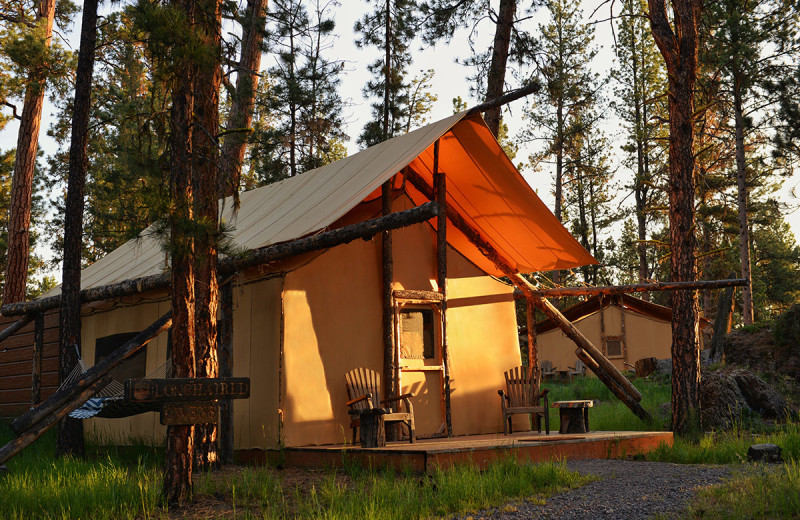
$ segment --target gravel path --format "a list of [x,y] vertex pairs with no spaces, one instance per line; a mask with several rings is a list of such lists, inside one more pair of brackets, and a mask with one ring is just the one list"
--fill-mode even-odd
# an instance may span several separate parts
[[667,463],[614,460],[567,461],[567,467],[582,474],[597,475],[600,479],[579,488],[547,498],[544,506],[525,501],[516,503],[511,507],[503,507],[482,511],[469,516],[476,519],[481,518],[505,520],[518,519],[533,519],[569,520],[588,519],[617,520],[646,520],[659,513],[670,514],[684,509],[699,488],[721,482],[731,474],[731,466],[691,465],[682,465]]

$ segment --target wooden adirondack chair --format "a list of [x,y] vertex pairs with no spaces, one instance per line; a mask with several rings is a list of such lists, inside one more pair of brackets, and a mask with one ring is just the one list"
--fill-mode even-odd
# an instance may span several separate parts
[[[358,441],[357,433],[360,426],[360,413],[367,410],[383,408],[386,412],[383,417],[385,424],[401,422],[407,426],[409,431],[409,439],[412,444],[416,441],[415,426],[413,408],[410,398],[414,396],[412,392],[382,400],[380,398],[381,381],[378,373],[368,368],[360,367],[350,371],[345,375],[348,398],[347,406],[351,421],[350,426],[353,432],[353,445]],[[405,412],[395,411],[394,406],[385,406],[391,403],[400,403],[405,403]]]
[[540,363],[541,380],[552,379],[556,378],[557,372],[557,367],[553,366],[552,362],[548,360],[545,360]]
[[515,414],[529,414],[531,418],[536,417],[537,431],[541,433],[541,419],[544,418],[546,433],[549,434],[548,398],[547,394],[549,390],[538,391],[540,384],[540,376],[537,370],[531,371],[533,376],[529,377],[527,368],[520,366],[505,372],[506,390],[497,390],[500,397],[504,431],[505,435],[512,433],[511,416]]
[[569,375],[570,383],[574,376],[584,376],[586,369],[586,365],[579,359],[577,359],[574,367],[568,366],[569,371]]

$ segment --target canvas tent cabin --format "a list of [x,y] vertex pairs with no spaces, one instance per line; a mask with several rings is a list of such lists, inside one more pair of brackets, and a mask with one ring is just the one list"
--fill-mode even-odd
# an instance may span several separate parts
[[[452,430],[455,435],[502,431],[497,391],[504,385],[503,371],[520,364],[512,287],[496,278],[503,274],[450,220],[457,215],[520,272],[566,268],[595,262],[541,202],[503,152],[479,115],[461,113],[302,175],[241,194],[241,207],[235,215],[228,200],[223,202],[223,219],[232,229],[230,239],[239,250],[258,250],[366,222],[382,214],[381,185],[390,186],[391,214],[430,203],[437,168],[446,178],[447,235],[446,248],[447,293],[437,282],[437,217],[392,231],[392,303],[394,326],[393,360],[384,359],[382,289],[384,265],[380,235],[241,269],[225,280],[233,284],[233,376],[251,378],[251,397],[234,402],[234,448],[243,450],[344,442],[349,436],[344,374],[355,367],[368,367],[382,374],[387,365],[392,367],[402,392],[412,391],[418,435],[441,433],[446,421],[444,382],[449,375]],[[171,307],[167,289],[85,304],[82,308],[82,344],[84,361],[95,363],[127,338],[151,324]],[[165,272],[167,259],[157,240],[146,232],[83,270],[82,288],[100,287]],[[165,432],[154,412],[121,419],[89,419],[88,431],[114,443],[135,440],[161,441]],[[169,337],[163,333],[125,367],[127,377],[152,373],[167,360]]]
[[[653,357],[660,359],[671,359],[672,329],[672,313],[670,308],[624,294],[593,296],[562,311],[565,317],[583,334],[621,371],[630,370],[637,360]],[[575,344],[549,318],[537,323],[535,328],[538,351],[540,361],[549,360],[557,370],[563,371],[576,366]],[[708,320],[700,320],[701,329],[708,329]]]

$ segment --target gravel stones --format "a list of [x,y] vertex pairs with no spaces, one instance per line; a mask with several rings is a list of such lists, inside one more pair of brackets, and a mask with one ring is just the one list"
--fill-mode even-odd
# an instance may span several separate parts
[[682,511],[700,488],[720,483],[730,475],[730,467],[707,465],[683,465],[667,463],[614,460],[567,461],[567,468],[585,475],[596,475],[598,480],[581,487],[547,498],[544,505],[537,505],[529,500],[457,518],[513,520],[537,518],[556,520],[601,519],[606,520],[646,520],[659,513],[668,515]]

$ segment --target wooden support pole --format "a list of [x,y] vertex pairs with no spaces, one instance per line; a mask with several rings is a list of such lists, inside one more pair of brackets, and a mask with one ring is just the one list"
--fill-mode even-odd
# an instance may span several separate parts
[[104,377],[95,381],[77,393],[72,393],[69,398],[59,406],[52,410],[49,414],[44,416],[41,421],[31,425],[20,433],[18,437],[9,442],[0,449],[0,466],[31,444],[49,429],[63,419],[70,413],[81,406],[93,395],[110,382],[110,378]]
[[30,314],[25,314],[22,318],[13,323],[1,332],[0,333],[0,342],[4,341],[24,327],[34,319],[35,313],[28,313]]
[[[220,287],[220,295],[221,314],[218,324],[218,350],[219,370],[221,378],[233,378],[233,282],[229,280]],[[222,464],[233,464],[234,441],[233,404],[231,399],[220,399],[219,404],[219,411],[220,415],[219,430],[220,457]]]
[[22,415],[12,422],[11,428],[18,436],[51,415],[66,403],[70,402],[78,394],[108,374],[113,368],[126,359],[131,357],[156,336],[170,327],[172,323],[172,312],[169,311],[146,329],[115,350],[101,362],[88,369],[76,380],[60,389],[38,406]]
[[452,419],[450,395],[451,391],[450,368],[450,359],[447,335],[447,237],[446,233],[447,211],[447,201],[446,178],[445,173],[439,170],[439,156],[440,142],[438,139],[434,144],[434,162],[433,167],[435,194],[435,199],[439,206],[437,221],[437,285],[443,299],[441,306],[441,334],[442,358],[444,369],[444,401],[446,429],[448,437],[452,437]]
[[41,383],[42,361],[44,338],[44,313],[36,313],[35,321],[32,366],[31,406],[34,407],[41,401]]
[[[433,201],[417,207],[333,230],[286,242],[269,246],[251,251],[240,258],[227,258],[220,261],[218,272],[223,277],[246,268],[265,264],[299,255],[332,247],[350,242],[357,239],[367,239],[383,231],[401,228],[429,220],[438,214],[438,205]],[[81,303],[85,303],[132,295],[153,290],[170,288],[170,273],[164,273],[83,290],[81,292]],[[61,295],[0,306],[0,314],[7,316],[30,314],[60,307]],[[31,317],[20,328],[32,319]]]
[[[382,256],[382,292],[384,364],[384,372],[383,376],[384,384],[383,394],[387,399],[397,395],[396,382],[398,375],[396,371],[394,345],[394,324],[393,283],[393,267],[392,236],[390,230],[381,232]],[[392,193],[392,179],[382,184],[382,215],[386,216],[391,213]]]
[[[641,394],[603,355],[583,334],[579,331],[546,299],[540,296],[534,287],[511,266],[490,243],[489,243],[456,212],[452,211],[448,214],[448,218],[453,225],[462,232],[471,243],[504,274],[539,308],[558,325],[570,339],[592,356],[596,361],[629,395],[635,401],[641,400]],[[429,198],[433,195],[433,191],[421,177],[412,170],[408,174],[407,178],[419,191]]]
[[[529,378],[532,378],[539,365],[538,356],[538,348],[535,327],[535,305],[531,300],[526,298],[526,320],[528,345],[527,352],[528,374]],[[533,389],[538,392],[538,388]]]

